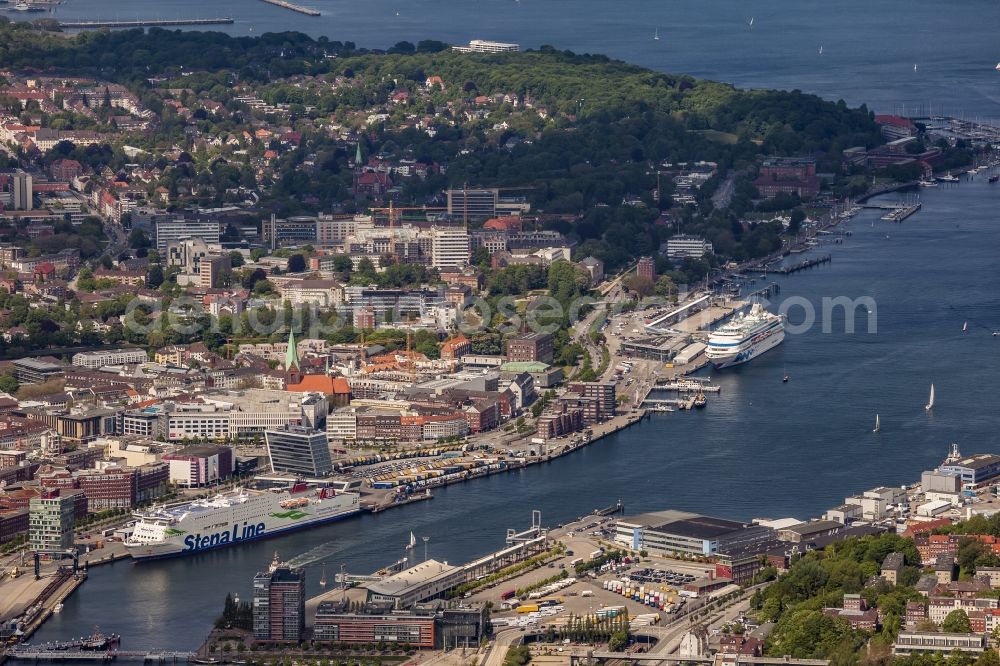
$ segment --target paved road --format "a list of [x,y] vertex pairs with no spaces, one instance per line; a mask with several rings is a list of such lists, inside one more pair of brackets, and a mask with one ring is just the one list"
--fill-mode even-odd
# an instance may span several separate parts
[[524,631],[516,629],[510,628],[496,632],[493,639],[487,649],[487,654],[479,666],[502,666],[507,652],[510,647],[520,642]]
[[734,193],[735,177],[735,171],[729,170],[725,178],[712,197],[713,204],[716,208],[721,209],[727,208]]

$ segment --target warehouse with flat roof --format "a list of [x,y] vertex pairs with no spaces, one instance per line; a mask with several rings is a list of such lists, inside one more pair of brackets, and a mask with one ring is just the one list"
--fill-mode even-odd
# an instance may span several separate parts
[[723,551],[745,548],[757,543],[765,543],[774,539],[774,531],[769,527],[679,511],[665,511],[621,519],[616,526],[616,541],[636,550],[648,550],[666,554],[713,555]]
[[955,474],[961,478],[964,487],[980,487],[1000,476],[1000,456],[993,454],[983,454],[977,454],[942,464],[938,469],[938,472]]
[[449,565],[445,562],[429,559],[420,564],[378,581],[367,584],[368,595],[367,601],[375,603],[384,602],[392,603],[401,607],[409,607],[416,603],[440,597],[449,590],[466,581],[466,574],[463,568]]

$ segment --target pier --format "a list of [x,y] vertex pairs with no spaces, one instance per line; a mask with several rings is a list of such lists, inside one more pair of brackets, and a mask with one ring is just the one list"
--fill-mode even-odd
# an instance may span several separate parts
[[59,21],[59,27],[65,29],[79,29],[83,30],[90,29],[113,28],[162,27],[177,27],[197,25],[214,25],[233,24],[235,19],[228,17],[221,18],[187,19],[143,19],[116,21],[106,20],[84,21]]
[[108,662],[120,660],[139,661],[157,663],[188,663],[194,659],[196,654],[189,652],[149,651],[131,651],[65,650],[57,650],[44,647],[36,648],[22,648],[9,651],[5,656],[12,661],[52,662],[63,661],[77,661]]
[[919,202],[915,204],[897,207],[888,213],[882,216],[880,220],[900,223],[920,210],[923,205]]
[[755,299],[770,297],[779,293],[780,293],[780,286],[776,283],[771,283],[764,287],[750,293],[746,296],[751,301]]
[[695,379],[687,379],[689,380],[668,381],[656,384],[655,389],[659,390],[683,392],[696,392],[717,393],[721,392],[721,387],[717,385],[711,385]]
[[53,614],[55,607],[63,602],[86,580],[87,576],[85,572],[70,573],[68,569],[60,569],[41,591],[30,606],[25,611],[23,615],[22,634],[19,640],[27,640]]
[[599,516],[607,516],[614,515],[619,513],[624,514],[624,503],[619,499],[616,504],[610,506],[602,509],[595,509],[593,514]]
[[433,496],[428,488],[426,492],[418,495],[412,495],[400,500],[392,502],[388,504],[374,504],[370,506],[371,513],[377,513],[383,510],[416,502],[433,499]]
[[288,2],[285,0],[261,0],[264,2],[310,16],[320,16],[321,12],[316,9],[295,4]]
[[695,396],[678,399],[658,399],[646,398],[642,400],[640,404],[645,408],[651,411],[693,410],[695,407]]
[[787,275],[816,266],[832,262],[832,255],[828,254],[819,257],[811,258],[789,266],[781,267],[764,268],[762,272],[769,273],[773,273]]

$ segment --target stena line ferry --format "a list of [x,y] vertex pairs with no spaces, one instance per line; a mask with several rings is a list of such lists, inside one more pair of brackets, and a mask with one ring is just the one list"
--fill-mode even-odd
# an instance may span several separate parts
[[713,332],[708,341],[706,356],[717,370],[747,362],[781,343],[785,337],[783,316],[766,311],[759,303],[755,303],[749,312],[734,319]]
[[133,513],[136,519],[133,533],[124,540],[124,545],[135,560],[186,555],[268,537],[285,532],[306,528],[348,517],[360,512],[359,495],[355,493],[336,494],[331,488],[311,489],[300,483],[289,489],[258,490],[241,488],[209,498]]

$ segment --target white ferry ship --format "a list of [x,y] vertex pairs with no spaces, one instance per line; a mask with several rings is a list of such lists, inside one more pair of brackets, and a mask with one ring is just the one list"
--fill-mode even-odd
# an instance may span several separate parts
[[767,312],[759,303],[755,303],[747,314],[738,316],[712,333],[708,341],[706,356],[716,369],[729,367],[747,362],[781,343],[785,337],[783,316]]
[[335,494],[331,488],[310,489],[301,483],[290,489],[262,490],[238,489],[209,498],[134,513],[136,520],[133,532],[123,543],[135,560],[185,555],[259,539],[348,517],[360,512],[359,495],[355,493]]

